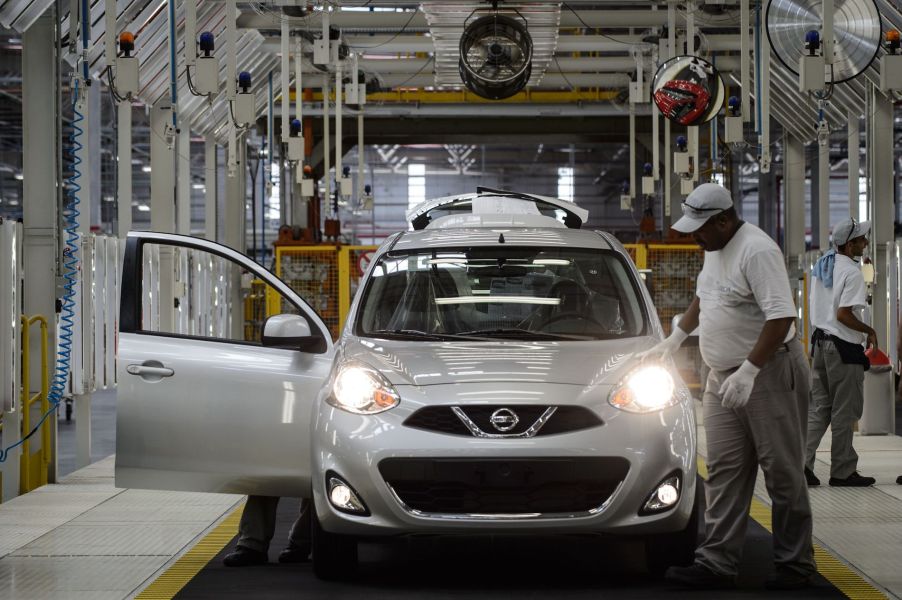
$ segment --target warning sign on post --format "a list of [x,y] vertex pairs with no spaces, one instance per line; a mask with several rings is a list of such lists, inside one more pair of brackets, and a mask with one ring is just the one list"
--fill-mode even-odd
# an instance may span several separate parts
[[362,277],[366,271],[369,265],[372,260],[374,253],[373,251],[368,251],[360,254],[357,260],[357,276]]

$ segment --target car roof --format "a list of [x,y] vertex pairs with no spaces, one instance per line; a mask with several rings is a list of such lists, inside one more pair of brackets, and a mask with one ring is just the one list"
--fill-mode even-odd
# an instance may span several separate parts
[[484,246],[506,246],[576,247],[608,250],[615,249],[608,239],[607,235],[592,230],[559,228],[462,228],[428,229],[404,232],[391,243],[391,250],[417,250],[421,249]]

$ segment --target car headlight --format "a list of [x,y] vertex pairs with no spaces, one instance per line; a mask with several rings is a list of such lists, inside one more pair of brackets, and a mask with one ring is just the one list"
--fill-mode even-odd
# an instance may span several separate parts
[[357,414],[376,414],[391,409],[399,403],[400,399],[398,394],[384,376],[377,370],[365,364],[357,362],[350,362],[340,366],[333,382],[332,391],[326,402],[336,407]]
[[615,407],[630,412],[643,413],[657,411],[677,403],[674,380],[669,371],[660,365],[647,365],[639,368],[630,373],[610,394],[609,403]]

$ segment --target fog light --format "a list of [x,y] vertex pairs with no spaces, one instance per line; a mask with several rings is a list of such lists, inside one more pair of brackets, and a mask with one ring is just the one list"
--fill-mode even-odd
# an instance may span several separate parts
[[680,497],[680,488],[681,480],[679,475],[674,474],[661,481],[648,498],[639,514],[651,514],[663,511],[672,508],[678,501]]
[[327,477],[328,496],[331,504],[340,511],[358,515],[368,515],[369,511],[352,487],[336,475],[330,473]]

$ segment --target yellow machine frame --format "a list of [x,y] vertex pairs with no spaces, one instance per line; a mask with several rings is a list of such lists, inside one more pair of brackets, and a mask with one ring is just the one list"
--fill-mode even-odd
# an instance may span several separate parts
[[[23,315],[21,319],[23,325],[21,338],[22,344],[22,368],[23,378],[21,396],[21,422],[23,434],[31,432],[31,409],[34,403],[40,403],[41,415],[45,414],[49,409],[48,325],[45,317],[38,315],[30,317]],[[50,420],[45,420],[41,428],[41,446],[39,451],[31,454],[30,440],[25,440],[22,444],[22,452],[20,458],[20,494],[26,493],[48,483],[48,469],[51,461],[50,444]],[[30,362],[30,327],[35,323],[40,323],[41,348],[40,391],[32,395],[29,384]]]

